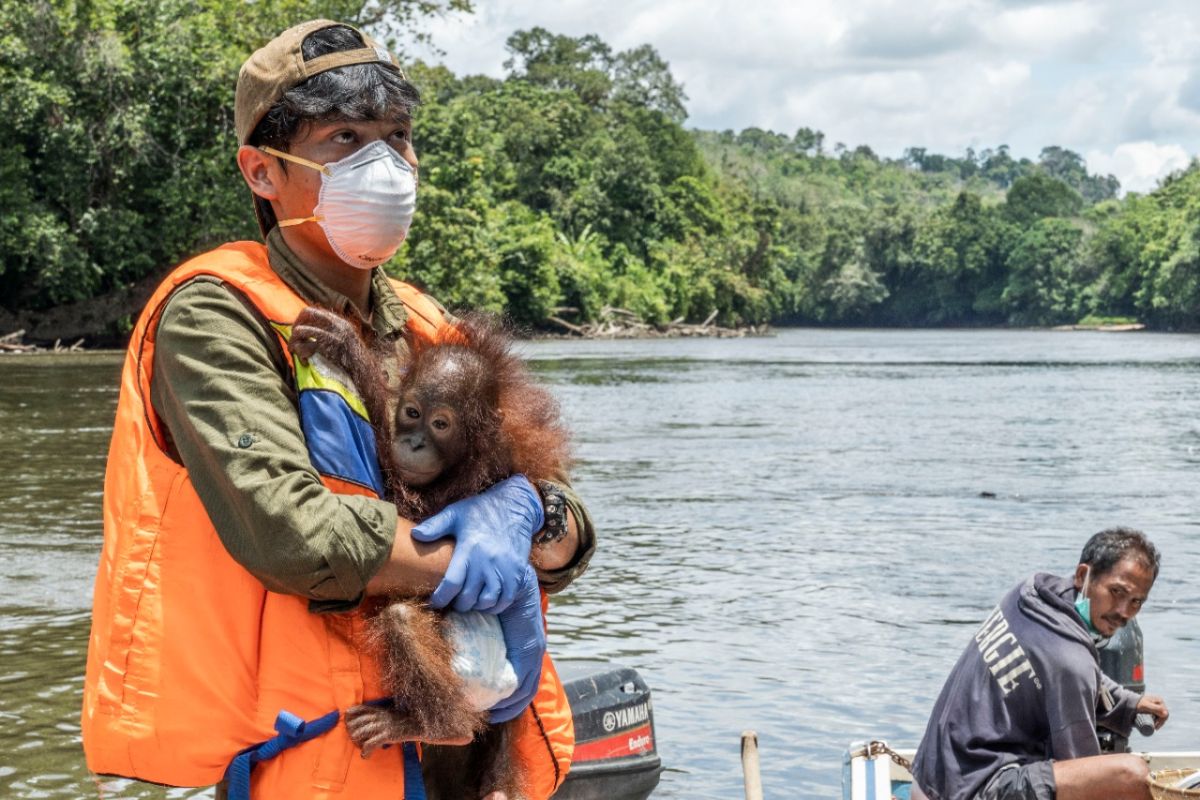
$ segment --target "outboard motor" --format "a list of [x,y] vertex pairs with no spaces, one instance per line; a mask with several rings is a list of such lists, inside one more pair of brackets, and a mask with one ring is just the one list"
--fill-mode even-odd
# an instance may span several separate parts
[[662,768],[661,760],[657,753],[650,690],[634,669],[599,661],[563,662],[557,665],[572,712],[576,741],[571,769],[564,783],[554,795],[555,800],[645,800],[657,785]]
[[[1106,675],[1125,688],[1140,694],[1145,693],[1143,634],[1135,618],[1118,630],[1098,652],[1101,670]],[[1128,738],[1102,727],[1097,730],[1102,752],[1130,753]],[[1150,736],[1154,731],[1153,718],[1147,714],[1138,714],[1136,728],[1144,736]]]

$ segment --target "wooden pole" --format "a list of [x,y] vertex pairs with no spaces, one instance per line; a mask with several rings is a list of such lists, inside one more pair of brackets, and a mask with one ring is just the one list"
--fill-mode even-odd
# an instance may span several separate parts
[[741,745],[741,754],[744,776],[745,800],[763,800],[763,796],[760,770],[757,735],[754,730],[747,730],[742,732]]

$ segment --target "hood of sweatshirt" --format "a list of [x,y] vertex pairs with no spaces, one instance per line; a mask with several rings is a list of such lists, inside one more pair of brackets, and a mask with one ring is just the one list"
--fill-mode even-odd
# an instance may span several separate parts
[[1022,612],[1030,619],[1064,638],[1084,644],[1094,652],[1097,644],[1093,637],[1088,631],[1074,604],[1077,593],[1072,579],[1045,573],[1037,573],[1027,580],[1021,589],[1018,604]]

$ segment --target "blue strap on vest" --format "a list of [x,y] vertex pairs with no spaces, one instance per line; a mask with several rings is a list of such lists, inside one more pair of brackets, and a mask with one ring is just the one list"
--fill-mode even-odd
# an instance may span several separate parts
[[[279,734],[271,739],[241,750],[231,762],[225,773],[229,800],[251,800],[250,778],[253,767],[260,762],[268,760],[293,747],[321,736],[334,728],[340,719],[340,712],[336,710],[312,720],[305,721],[288,711],[280,710],[274,725]],[[404,774],[404,800],[427,800],[416,745],[405,741],[402,745]]]
[[404,771],[404,800],[426,800],[426,795],[421,766],[415,743],[411,742],[402,742]]

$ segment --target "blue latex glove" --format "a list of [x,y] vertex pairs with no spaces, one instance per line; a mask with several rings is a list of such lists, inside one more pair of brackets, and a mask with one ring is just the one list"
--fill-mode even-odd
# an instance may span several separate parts
[[533,568],[527,564],[521,578],[515,601],[498,618],[501,625],[506,647],[506,655],[518,677],[519,684],[517,690],[510,696],[490,710],[489,721],[494,724],[508,721],[520,715],[533,699],[539,687],[543,658],[546,648],[545,628],[541,611],[541,600],[537,578]]
[[540,495],[524,475],[516,475],[508,478],[479,494],[451,504],[413,529],[412,536],[419,541],[428,543],[450,535],[456,540],[451,561],[443,579],[430,597],[430,605],[436,609],[446,608],[452,601],[454,610],[464,612],[475,610],[487,613],[500,613],[512,604],[528,567],[532,535],[544,526],[544,511]]

